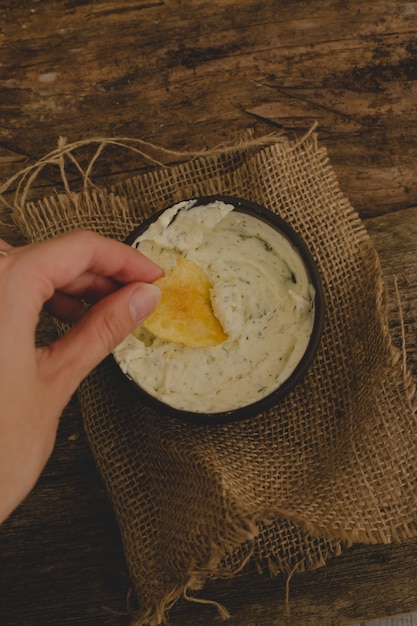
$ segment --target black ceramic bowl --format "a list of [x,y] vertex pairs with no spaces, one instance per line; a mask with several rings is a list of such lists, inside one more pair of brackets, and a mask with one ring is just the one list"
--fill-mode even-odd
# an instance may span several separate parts
[[[133,384],[137,390],[138,396],[148,405],[152,407],[162,414],[171,416],[193,424],[221,424],[250,418],[276,405],[300,382],[313,360],[321,339],[324,322],[324,299],[322,286],[319,273],[315,262],[309,250],[301,236],[285,221],[271,211],[264,207],[243,199],[219,195],[202,197],[195,200],[194,206],[205,206],[217,201],[232,205],[235,211],[251,215],[265,223],[283,235],[291,245],[301,259],[311,284],[314,288],[314,319],[308,343],[304,353],[290,375],[279,386],[266,396],[249,404],[233,409],[208,413],[179,409],[163,402],[146,392],[128,374],[123,373]],[[127,238],[125,244],[133,245],[137,238],[147,230],[167,209],[165,209],[154,214],[139,225]]]

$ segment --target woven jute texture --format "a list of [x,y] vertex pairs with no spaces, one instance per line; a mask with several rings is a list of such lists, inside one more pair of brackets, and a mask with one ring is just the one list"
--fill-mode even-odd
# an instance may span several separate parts
[[326,302],[326,321],[321,345],[312,367],[299,386],[274,409],[245,421],[224,425],[195,426],[176,421],[143,405],[109,357],[84,381],[78,393],[90,446],[114,507],[139,608],[132,619],[135,626],[161,624],[166,610],[182,595],[204,598],[204,583],[209,576],[232,576],[247,563],[256,563],[275,572],[302,571],[322,564],[346,543],[398,541],[416,535],[416,406],[414,389],[400,353],[392,346],[385,312],[384,291],[377,255],[359,217],[341,192],[326,154],[313,131],[302,139],[280,138],[206,153],[168,168],[161,166],[107,190],[99,189],[68,193],[25,204],[15,211],[15,220],[29,241],[42,240],[76,227],[96,231],[119,240],[151,213],[183,199],[215,193],[238,196],[264,205],[282,216],[304,237],[317,262],[322,277]]

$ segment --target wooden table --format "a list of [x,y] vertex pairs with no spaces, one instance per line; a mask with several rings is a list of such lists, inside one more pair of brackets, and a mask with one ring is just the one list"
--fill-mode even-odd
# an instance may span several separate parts
[[[281,0],[112,0],[3,0],[0,4],[0,164],[2,181],[56,147],[59,135],[71,141],[96,136],[136,137],[178,150],[208,148],[232,139],[249,128],[258,134],[283,128],[302,133],[317,119],[320,141],[328,150],[342,189],[363,217],[379,252],[389,291],[393,338],[401,346],[403,328],[395,321],[401,305],[409,368],[417,376],[417,178],[416,174],[417,108],[417,2],[312,0],[300,2]],[[75,397],[63,415],[55,452],[33,493],[0,529],[0,623],[4,626],[34,626],[74,624],[119,626],[130,623],[125,608],[129,585],[117,528],[85,439]],[[211,581],[205,595],[225,604],[231,612],[230,626],[315,625],[328,626],[417,610],[417,538],[395,546],[355,546],[317,571],[292,577],[290,588],[290,616],[285,617],[285,579],[246,575],[231,581]],[[214,608],[179,602],[170,613],[173,626],[206,626],[220,622]],[[102,159],[96,170],[96,180],[115,181],[131,175],[142,166],[129,155]],[[38,181],[37,194],[49,193],[59,183],[46,174]],[[39,329],[41,341],[54,335],[50,320],[44,318]],[[19,234],[3,226],[0,235],[18,244]]]

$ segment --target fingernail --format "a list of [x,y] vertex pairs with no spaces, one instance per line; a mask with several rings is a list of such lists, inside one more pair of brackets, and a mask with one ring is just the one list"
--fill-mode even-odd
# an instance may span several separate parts
[[150,315],[161,299],[161,289],[155,285],[142,282],[132,294],[129,305],[130,312],[133,320],[137,325],[141,323]]

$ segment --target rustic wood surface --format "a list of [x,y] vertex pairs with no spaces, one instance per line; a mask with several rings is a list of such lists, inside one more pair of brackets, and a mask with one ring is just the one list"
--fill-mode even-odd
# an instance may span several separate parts
[[[301,134],[317,119],[320,142],[327,147],[342,188],[364,219],[379,252],[388,287],[393,337],[402,346],[402,329],[398,313],[401,306],[409,367],[417,378],[417,207],[416,147],[417,135],[417,2],[310,0],[305,2],[240,0],[113,0],[0,0],[0,182],[55,148],[60,135],[71,141],[93,137],[136,137],[177,150],[193,150],[225,143],[249,128],[257,134],[273,132],[282,127]],[[125,610],[129,583],[114,517],[85,441],[76,397],[63,415],[55,451],[34,492],[0,529],[0,622],[3,626],[84,625],[122,626],[130,622]],[[286,579],[246,575],[231,581],[211,581],[204,595],[224,604],[231,612],[230,626],[326,626],[347,624],[384,616],[417,611],[417,539],[390,546],[356,546],[315,572],[293,576],[289,589],[289,615],[285,615]],[[123,179],[146,165],[130,155],[108,152],[94,170],[97,181]],[[172,626],[204,626],[221,623],[214,608],[180,601],[170,613]],[[34,192],[40,196],[61,184],[54,172],[45,172]],[[38,340],[47,341],[54,335],[50,320],[43,317]],[[0,235],[18,244],[19,234],[2,225]]]
[[413,613],[415,614],[410,614],[401,616],[371,620],[366,622],[362,622],[355,624],[350,625],[352,626],[417,626],[417,613]]

